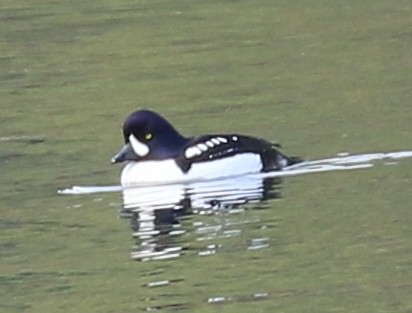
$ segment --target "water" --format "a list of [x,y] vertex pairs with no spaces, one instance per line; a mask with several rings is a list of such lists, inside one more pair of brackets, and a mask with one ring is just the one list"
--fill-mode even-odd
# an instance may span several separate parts
[[[66,195],[75,195],[112,192],[122,192],[123,198],[123,205],[119,211],[119,216],[130,219],[130,223],[133,236],[136,242],[131,253],[131,258],[135,260],[146,261],[175,259],[182,256],[209,256],[229,248],[219,243],[222,238],[233,238],[241,236],[245,225],[255,225],[263,230],[267,226],[258,214],[246,219],[241,215],[248,209],[264,208],[265,201],[281,198],[281,186],[283,177],[334,171],[360,170],[373,167],[377,161],[381,161],[385,164],[392,165],[402,159],[412,157],[412,151],[406,151],[350,155],[346,153],[342,153],[335,157],[304,162],[287,168],[283,171],[241,176],[217,180],[198,181],[186,184],[181,183],[158,185],[146,185],[123,188],[117,185],[113,186],[91,186],[85,187],[77,186],[57,192]],[[254,250],[270,248],[271,239],[266,237],[248,238],[248,244],[242,247],[247,250]],[[219,217],[212,222],[192,221],[186,229],[182,224],[182,220],[189,218],[192,214]],[[229,301],[226,297],[209,298],[210,303]],[[157,283],[153,281],[149,287],[169,284],[164,281]],[[192,243],[182,239],[190,231]],[[192,247],[193,241],[197,242],[196,247]]]
[[112,192],[61,197],[55,194],[55,189],[73,185],[103,185],[118,184],[119,167],[109,167],[106,160],[120,143],[123,118],[131,111],[140,107],[151,108],[166,115],[185,135],[237,131],[280,141],[291,152],[306,155],[330,155],[337,151],[391,151],[410,147],[412,82],[411,70],[410,1],[301,1],[94,1],[3,1],[0,22],[1,44],[0,189],[0,246],[1,262],[0,285],[0,312],[137,312],[147,310],[206,312],[411,312],[411,244],[411,159],[397,165],[312,174],[284,178],[281,198],[260,201],[207,213],[178,216],[177,235],[159,234],[159,246],[165,240],[183,249],[178,258],[144,262],[131,260],[128,252],[139,252],[140,238],[132,238],[128,219],[115,219],[122,195],[120,185]]
[[[208,182],[201,181],[184,185],[178,183],[174,184],[149,186],[140,186],[139,193],[131,192],[131,196],[137,195],[138,199],[136,205],[141,206],[146,204],[140,202],[146,196],[154,201],[157,206],[161,201],[158,197],[164,195],[160,194],[158,188],[165,188],[171,192],[165,195],[167,205],[173,203],[173,198],[176,191],[179,195],[186,190],[192,190],[191,194],[197,194],[196,188],[200,188],[199,193],[201,194],[209,188],[212,194],[216,194],[217,188],[221,183],[229,189],[231,184],[237,188],[252,188],[247,184],[258,184],[258,181],[271,177],[283,177],[334,171],[340,171],[372,168],[377,161],[382,161],[388,165],[396,164],[399,160],[412,157],[412,150],[403,150],[405,151],[371,153],[351,155],[347,153],[340,153],[335,157],[303,162],[290,167],[282,171],[241,176],[242,181],[238,187],[238,178],[229,179],[228,183],[223,180]],[[129,197],[129,191],[118,185],[112,186],[74,186],[70,188],[58,190],[58,194],[69,195],[75,195],[124,191]],[[133,200],[125,199],[124,206],[134,206]],[[140,194],[143,189],[145,196]],[[178,197],[179,201],[181,197]]]
[[[304,175],[334,171],[364,170],[372,167],[379,162],[388,165],[395,165],[399,160],[412,157],[412,150],[394,152],[351,155],[344,153],[332,158],[309,161],[289,167],[283,171],[266,173],[216,180],[194,182],[187,184],[177,183],[173,184],[140,186],[124,188],[120,186],[77,186],[59,191],[60,194],[73,195],[113,192],[122,192],[123,204],[119,211],[119,216],[129,219],[134,241],[130,255],[133,260],[144,262],[156,262],[142,286],[145,295],[150,294],[143,305],[146,311],[190,311],[192,304],[188,299],[195,297],[186,291],[179,292],[179,286],[186,284],[196,286],[203,286],[209,290],[209,294],[199,301],[212,305],[273,300],[299,294],[311,296],[310,291],[295,289],[274,291],[269,286],[272,268],[265,265],[274,255],[286,253],[283,239],[269,236],[267,230],[280,227],[280,221],[275,217],[269,218],[262,213],[271,206],[265,206],[266,202],[279,201],[282,197],[282,181],[289,176]],[[224,257],[231,256],[230,264],[241,264],[242,257],[261,265],[264,280],[249,286],[247,282],[252,278],[238,270],[231,272],[227,264],[223,267],[218,262],[211,277],[204,276],[202,259],[207,259],[210,264],[218,254]],[[331,290],[317,290],[312,296],[320,293],[345,294],[350,293],[352,289],[346,286],[335,285]],[[193,268],[195,280],[185,275],[180,258],[188,259]],[[228,287],[235,283],[235,288],[220,289],[220,282],[223,276]],[[177,271],[173,270],[163,262],[172,262]],[[360,175],[354,171],[353,175]]]

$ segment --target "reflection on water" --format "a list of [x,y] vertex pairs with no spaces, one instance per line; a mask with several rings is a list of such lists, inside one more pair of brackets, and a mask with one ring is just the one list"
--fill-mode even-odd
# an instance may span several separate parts
[[265,293],[257,293],[245,296],[222,296],[212,297],[208,298],[207,302],[210,303],[214,304],[227,302],[234,301],[240,302],[245,301],[251,301],[262,300],[268,297],[269,293],[263,292]]
[[[123,189],[123,196],[124,205],[120,212],[121,216],[130,218],[133,235],[137,242],[132,255],[132,259],[143,260],[154,260],[174,258],[178,257],[184,253],[193,253],[176,238],[186,232],[179,221],[186,216],[193,214],[223,215],[228,216],[241,212],[245,209],[244,205],[280,197],[280,178],[267,178],[242,176],[215,181],[207,181],[184,185],[176,184],[157,186],[143,186]],[[233,228],[240,223],[249,223],[257,221],[244,220],[235,222],[230,219],[222,219],[220,224],[204,226],[202,222],[194,223],[194,232],[197,241],[204,241],[212,239],[238,236],[241,231]],[[219,247],[215,244],[209,244],[196,253],[201,256],[215,254]],[[268,246],[268,238],[255,238],[251,243],[249,249],[256,249]]]
[[[122,192],[123,205],[119,212],[121,217],[129,218],[135,244],[131,254],[132,258],[140,261],[161,260],[174,260],[170,262],[151,262],[148,272],[139,273],[139,281],[143,280],[140,300],[145,311],[193,311],[193,303],[203,302],[212,305],[272,300],[280,295],[284,297],[297,291],[293,289],[280,291],[278,295],[271,293],[265,280],[258,280],[249,286],[246,282],[255,281],[255,275],[271,278],[277,269],[265,265],[270,264],[270,256],[274,257],[273,248],[282,253],[282,239],[271,237],[270,228],[280,227],[280,220],[259,209],[266,209],[266,200],[280,198],[281,184],[283,177],[332,171],[364,169],[371,168],[378,160],[385,164],[393,164],[402,159],[412,157],[412,151],[355,155],[342,154],[332,158],[305,162],[288,168],[283,171],[236,177],[215,181],[201,181],[188,184],[178,184],[127,187],[115,186],[105,186],[75,187],[59,191],[62,194],[86,194],[110,192]],[[191,269],[191,277],[186,276],[184,269],[187,264],[196,264]],[[189,285],[188,290],[181,287],[185,284]],[[251,271],[245,270],[245,266],[254,269]],[[232,267],[240,265],[238,270]],[[336,291],[345,290],[345,286]],[[191,256],[190,262],[185,261]]]
[[[123,189],[123,205],[120,211],[120,216],[129,218],[135,242],[131,255],[133,259],[141,261],[167,260],[190,256],[201,258],[206,258],[220,252],[238,252],[236,249],[253,250],[268,248],[270,244],[270,238],[247,235],[246,244],[243,240],[237,243],[245,230],[245,226],[252,226],[260,228],[265,228],[267,221],[262,221],[258,214],[246,217],[242,214],[250,208],[264,208],[263,201],[280,197],[282,177],[249,177],[245,176],[213,181],[196,182],[191,184],[178,184],[128,187]],[[156,271],[150,273],[147,283],[141,285],[151,297],[144,305],[146,311],[191,311],[191,305],[188,301],[189,295],[182,296],[177,291],[180,285],[185,284],[188,278],[182,273],[177,274],[166,271],[159,270],[163,263],[155,263]],[[268,299],[269,293],[263,290],[253,290],[246,293],[228,294],[207,294],[203,300],[209,305],[216,305],[226,303],[259,301]],[[194,219],[192,217],[202,215],[202,218]],[[209,284],[202,280],[200,284]]]
[[[178,238],[187,232],[187,227],[182,227],[181,220],[193,214],[228,216],[243,212],[246,204],[261,203],[266,200],[280,197],[280,186],[282,177],[333,171],[364,169],[372,167],[376,161],[382,161],[386,164],[393,164],[402,159],[412,157],[412,150],[384,153],[373,153],[354,155],[343,153],[331,158],[303,162],[287,168],[281,171],[234,177],[212,181],[201,181],[189,183],[179,183],[163,185],[144,185],[132,187],[108,186],[73,187],[58,192],[62,194],[84,194],[122,191],[123,199],[123,206],[120,212],[120,216],[130,218],[133,236],[137,241],[132,253],[132,258],[139,260],[155,260],[175,258],[185,254],[196,253],[201,256],[214,254],[223,247],[217,244],[209,243],[197,251],[188,248]],[[205,225],[201,222],[193,223],[193,232],[196,236],[196,242],[207,241],[217,238],[235,237],[241,235],[241,230],[235,226],[240,223],[256,223],[260,221],[246,220],[237,220],[226,218],[212,225]],[[269,238],[254,238],[246,249],[252,250],[264,248],[269,246]]]
[[[202,258],[211,256],[217,253],[237,253],[238,249],[247,250],[265,249],[271,245],[268,237],[244,234],[247,230],[247,226],[264,229],[268,221],[263,221],[258,214],[244,216],[244,211],[253,208],[265,209],[264,201],[280,197],[282,177],[236,177],[217,181],[210,181],[198,182],[186,185],[177,184],[158,186],[143,186],[123,189],[123,198],[124,204],[120,212],[121,216],[130,218],[131,226],[136,243],[131,254],[133,259],[142,261],[174,259],[184,256],[192,256]],[[145,306],[146,311],[161,310],[190,311],[191,305],[187,301],[188,297],[181,297],[175,290],[179,290],[179,285],[184,284],[188,278],[181,274],[174,274],[167,272],[153,273],[153,277],[143,285],[149,294],[151,289],[157,289]],[[228,294],[224,293],[219,295],[209,294],[203,300],[210,305],[215,305],[224,303],[260,301],[268,299],[269,293],[263,290],[253,290],[246,293]],[[167,299],[163,298],[168,292],[174,294]],[[207,215],[194,220],[193,216]],[[208,284],[202,280],[201,284]]]

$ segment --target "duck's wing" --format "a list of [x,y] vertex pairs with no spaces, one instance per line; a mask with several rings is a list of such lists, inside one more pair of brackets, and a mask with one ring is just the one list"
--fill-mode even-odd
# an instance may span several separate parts
[[283,156],[279,150],[280,146],[262,139],[241,135],[232,134],[228,135],[205,135],[198,137],[192,138],[181,152],[176,158],[176,162],[183,172],[187,172],[194,163],[201,162],[211,161],[228,157],[243,153],[255,153],[260,155],[262,159],[264,169],[272,163],[276,156],[279,155]]

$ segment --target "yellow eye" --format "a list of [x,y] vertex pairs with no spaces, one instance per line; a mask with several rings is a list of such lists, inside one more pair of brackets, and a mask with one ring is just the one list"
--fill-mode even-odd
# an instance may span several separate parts
[[145,139],[148,140],[152,139],[153,135],[151,133],[147,133],[145,136]]

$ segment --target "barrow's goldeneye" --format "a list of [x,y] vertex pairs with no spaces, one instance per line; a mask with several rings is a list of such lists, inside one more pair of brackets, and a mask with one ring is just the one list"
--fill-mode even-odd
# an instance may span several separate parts
[[122,172],[121,179],[122,186],[144,183],[159,183],[184,182],[196,180],[211,179],[277,170],[281,170],[285,167],[301,162],[300,158],[287,156],[280,151],[280,145],[262,139],[236,134],[212,134],[193,137],[184,137],[165,119],[155,112],[148,110],[138,110],[129,115],[123,124],[124,147],[110,160],[114,163],[129,161]]

